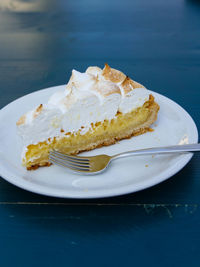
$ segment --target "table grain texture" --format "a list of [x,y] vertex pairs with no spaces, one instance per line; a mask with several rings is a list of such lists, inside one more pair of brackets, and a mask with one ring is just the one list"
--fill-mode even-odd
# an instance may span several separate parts
[[[192,0],[109,0],[0,0],[0,108],[19,97],[44,88],[66,83],[73,68],[83,72],[90,65],[102,66],[106,62],[146,85],[150,89],[167,96],[183,106],[191,115],[200,129],[200,2]],[[200,157],[197,153],[185,168],[170,179],[149,189],[136,193],[118,197],[90,200],[79,200],[51,198],[27,192],[12,185],[0,178],[0,266],[28,267],[37,266],[55,267],[60,266],[90,266],[94,267],[119,266],[200,266],[200,173],[199,169]]]

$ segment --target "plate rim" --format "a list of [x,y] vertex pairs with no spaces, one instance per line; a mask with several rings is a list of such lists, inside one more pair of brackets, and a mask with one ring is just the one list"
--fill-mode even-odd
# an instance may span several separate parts
[[[170,178],[177,173],[183,168],[185,167],[187,163],[192,159],[193,153],[188,153],[180,158],[177,162],[163,172],[153,177],[157,178],[153,180],[150,179],[138,184],[136,187],[135,185],[131,186],[130,184],[123,187],[119,188],[110,189],[104,192],[100,191],[93,191],[95,194],[91,194],[92,190],[87,192],[82,192],[85,194],[78,195],[73,190],[72,193],[66,190],[66,194],[58,193],[49,192],[47,189],[45,192],[45,186],[35,185],[22,180],[22,182],[17,181],[12,177],[14,172],[10,171],[10,173],[4,165],[0,165],[0,175],[3,179],[12,184],[24,190],[42,195],[53,197],[75,199],[91,199],[111,197],[123,195],[133,193],[149,188],[158,184]],[[194,140],[193,144],[198,142],[198,132],[197,127],[193,119],[187,111],[177,103],[164,95],[158,93],[151,90],[148,91],[158,97],[162,98],[169,103],[174,105],[177,108],[182,111],[189,121],[192,127],[191,135]],[[0,109],[0,118],[3,114],[8,109],[15,103],[22,100],[22,99],[34,94],[40,94],[42,90],[43,92],[48,90],[58,88],[56,89],[61,89],[64,85],[60,85],[51,87],[32,92],[16,99]],[[1,157],[0,160],[1,163]]]

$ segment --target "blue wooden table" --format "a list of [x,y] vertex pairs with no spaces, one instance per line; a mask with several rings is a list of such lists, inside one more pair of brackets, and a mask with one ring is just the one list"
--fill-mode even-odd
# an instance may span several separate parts
[[[100,0],[0,0],[0,108],[22,95],[48,87],[66,83],[73,68],[83,71],[90,65],[102,66],[106,61],[112,66],[123,71],[135,79],[144,83],[148,88],[163,94],[176,101],[189,112],[200,130],[199,114],[200,107],[200,1],[184,0],[122,0]],[[174,177],[152,188],[133,194],[113,198],[90,200],[57,199],[33,194],[18,188],[0,178],[0,266],[28,267],[37,266],[98,266],[200,266],[200,173],[199,169],[200,157],[197,153],[188,165]]]

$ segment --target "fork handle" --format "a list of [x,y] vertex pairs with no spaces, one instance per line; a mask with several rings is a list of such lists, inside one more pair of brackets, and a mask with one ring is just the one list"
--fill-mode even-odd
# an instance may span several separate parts
[[135,156],[144,155],[161,154],[165,154],[178,153],[191,152],[195,152],[200,151],[200,143],[196,144],[193,144],[179,145],[164,147],[157,147],[145,149],[139,150],[135,150],[122,153],[111,156],[111,160],[124,157]]

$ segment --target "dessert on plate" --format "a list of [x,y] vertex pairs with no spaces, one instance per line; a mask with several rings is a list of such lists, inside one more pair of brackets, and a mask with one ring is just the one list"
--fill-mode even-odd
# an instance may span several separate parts
[[98,147],[110,145],[120,140],[144,133],[151,130],[150,126],[157,118],[159,106],[155,101],[153,96],[144,86],[130,78],[120,71],[112,68],[106,64],[104,68],[94,67],[89,67],[84,74],[73,69],[71,77],[65,89],[57,92],[51,96],[46,104],[41,104],[34,109],[21,116],[17,123],[18,134],[22,137],[23,142],[22,163],[28,170],[35,169],[41,166],[49,166],[48,156],[50,149],[69,154],[78,154],[79,152],[91,150]]

